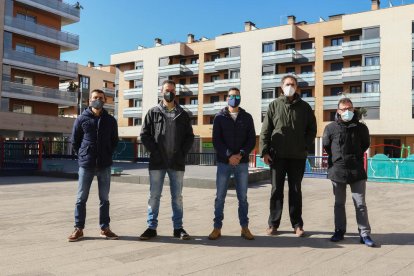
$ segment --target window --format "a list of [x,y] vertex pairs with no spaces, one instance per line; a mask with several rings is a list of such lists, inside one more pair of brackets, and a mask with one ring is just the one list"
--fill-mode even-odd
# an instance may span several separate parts
[[286,73],[295,73],[295,67],[286,67]]
[[357,86],[350,86],[350,93],[361,93],[361,86],[359,85]]
[[20,113],[31,114],[32,114],[32,106],[17,104],[13,104],[13,107],[12,112]]
[[90,79],[89,77],[80,75],[79,78],[79,85],[80,83],[79,89],[81,89],[83,91],[89,91],[90,86],[89,88]]
[[219,75],[212,75],[211,78],[211,82],[213,82],[220,79]]
[[135,68],[136,70],[141,69],[143,69],[143,61],[138,61],[136,62],[135,63]]
[[301,66],[301,74],[312,73],[313,71],[313,66],[311,65],[304,65],[306,66]]
[[185,85],[186,83],[186,79],[179,79],[179,84],[181,85]]
[[312,97],[312,89],[301,89],[301,92],[300,93],[302,98],[308,97]]
[[186,59],[180,59],[179,63],[182,65],[185,65],[186,63]]
[[273,89],[268,89],[266,90],[262,90],[262,99],[270,99],[275,98],[275,90]]
[[365,66],[376,66],[380,65],[380,60],[379,56],[367,56],[369,57],[365,57]]
[[335,38],[331,39],[331,46],[341,46],[343,42],[343,37],[338,37],[340,38]]
[[36,17],[31,15],[19,13],[17,13],[16,16],[16,18],[23,19],[23,20],[31,22],[36,23],[37,21]]
[[351,60],[350,63],[350,67],[360,67],[361,65],[361,60]]
[[33,78],[32,76],[16,75],[14,77],[14,82],[23,84],[28,85],[33,85]]
[[350,37],[350,41],[359,41],[360,39],[360,35],[351,35]]
[[198,77],[193,77],[191,78],[190,79],[190,84],[198,84]]
[[211,96],[210,99],[210,103],[220,102],[219,101],[219,96]]
[[197,58],[191,58],[191,62],[189,63],[194,64],[198,64],[199,63],[199,59]]
[[312,49],[313,47],[313,43],[312,41],[308,41],[306,42],[302,42],[301,45],[301,50]]
[[142,107],[142,100],[136,99],[134,99],[133,102],[133,107]]
[[286,49],[295,49],[295,44],[294,43],[292,44],[287,44],[285,45]]
[[142,88],[143,84],[144,83],[140,80],[141,81],[135,80],[134,83],[134,88]]
[[16,51],[21,52],[29,53],[31,54],[35,54],[35,48],[32,46],[27,45],[23,44],[16,44]]
[[401,150],[398,148],[397,147],[401,147],[401,140],[399,139],[384,139],[384,144],[387,145],[391,145],[396,146],[396,147],[384,146],[384,154],[388,156],[390,158],[397,158],[401,157]]
[[343,62],[333,62],[335,63],[331,63],[330,68],[331,71],[337,71],[342,70],[343,66]]
[[262,67],[262,76],[271,75],[277,74],[276,73],[276,66],[274,65],[266,65]]
[[233,48],[229,48],[229,56],[232,57],[239,57],[240,55],[240,47],[231,47]]
[[162,57],[164,58],[159,58],[159,65],[160,67],[169,65],[169,61],[170,61],[169,57]]
[[364,40],[379,38],[380,36],[380,28],[378,27],[373,27],[371,28],[364,28],[362,31],[362,36]]
[[198,98],[197,97],[194,97],[190,98],[190,104],[193,105],[197,105],[198,103]]
[[213,124],[214,120],[214,116],[210,116],[209,119],[209,124]]
[[370,82],[365,82],[364,85],[364,92],[369,93],[376,93],[380,92],[380,85],[379,81],[372,81]]
[[240,70],[229,70],[230,75],[230,79],[239,79],[240,77]]
[[343,91],[343,88],[341,87],[331,87],[330,91],[330,95],[333,96],[341,95]]
[[158,84],[160,87],[164,81],[169,79],[167,78],[169,77],[159,77]]
[[273,42],[265,42],[264,44],[263,42],[262,48],[262,52],[264,53],[268,52],[272,52],[275,51],[275,43]]
[[141,125],[142,125],[142,118],[133,118],[133,124],[134,126]]
[[186,103],[186,99],[184,98],[179,98],[179,104],[181,105],[185,105]]
[[211,61],[215,61],[215,60],[220,58],[220,54],[212,54],[211,57]]
[[228,79],[229,78],[229,74],[227,73],[226,72],[223,76],[223,79]]

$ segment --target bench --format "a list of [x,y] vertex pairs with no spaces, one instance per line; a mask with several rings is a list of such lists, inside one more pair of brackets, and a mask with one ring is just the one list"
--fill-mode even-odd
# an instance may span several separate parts
[[123,171],[124,170],[120,167],[111,167],[111,175],[117,175],[117,176],[121,175],[121,174]]
[[48,171],[56,171],[60,172],[64,170],[63,169],[64,165],[63,164],[55,163],[50,163],[52,164],[47,164]]

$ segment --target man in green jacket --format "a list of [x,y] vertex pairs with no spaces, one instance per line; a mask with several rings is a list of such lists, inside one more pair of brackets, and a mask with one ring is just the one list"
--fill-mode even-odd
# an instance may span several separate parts
[[290,220],[296,236],[303,237],[304,235],[302,215],[302,204],[301,183],[303,178],[308,151],[311,147],[315,138],[317,130],[316,119],[312,110],[309,104],[301,99],[297,91],[298,83],[296,78],[290,74],[282,78],[281,87],[283,91],[282,95],[269,104],[268,110],[263,122],[260,137],[260,144],[261,154],[266,164],[270,165],[271,169],[271,176],[272,188],[270,202],[270,213],[268,221],[269,226],[266,230],[268,235],[276,235],[280,222],[282,213],[284,184],[286,175],[288,176],[289,194],[289,210]]

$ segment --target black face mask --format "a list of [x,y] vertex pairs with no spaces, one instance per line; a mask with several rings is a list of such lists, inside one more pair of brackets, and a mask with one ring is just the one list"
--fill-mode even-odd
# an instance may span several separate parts
[[175,97],[175,94],[172,92],[165,92],[163,96],[164,99],[169,103],[173,101]]

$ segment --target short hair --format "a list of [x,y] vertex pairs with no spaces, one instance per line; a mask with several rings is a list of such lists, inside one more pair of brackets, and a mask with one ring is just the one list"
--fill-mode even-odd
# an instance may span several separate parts
[[353,107],[353,104],[351,100],[351,99],[344,97],[345,98],[341,98],[338,102],[338,108],[339,110],[339,105],[341,104],[350,103]]
[[286,76],[282,77],[281,81],[281,85],[283,85],[285,80],[288,78],[290,78],[294,80],[297,87],[298,85],[298,81],[296,77],[292,75],[288,74],[290,75],[284,75]]
[[161,86],[161,91],[163,91],[164,87],[165,84],[169,84],[174,86],[175,89],[176,87],[176,83],[172,80],[167,80],[163,81],[163,82]]
[[240,93],[240,92],[239,88],[235,87],[231,87],[228,91],[228,93],[233,90],[237,91],[239,95]]
[[95,92],[96,93],[103,94],[105,99],[106,99],[106,96],[103,90],[97,89],[95,89],[91,91],[90,94],[90,98],[91,98],[93,93]]

